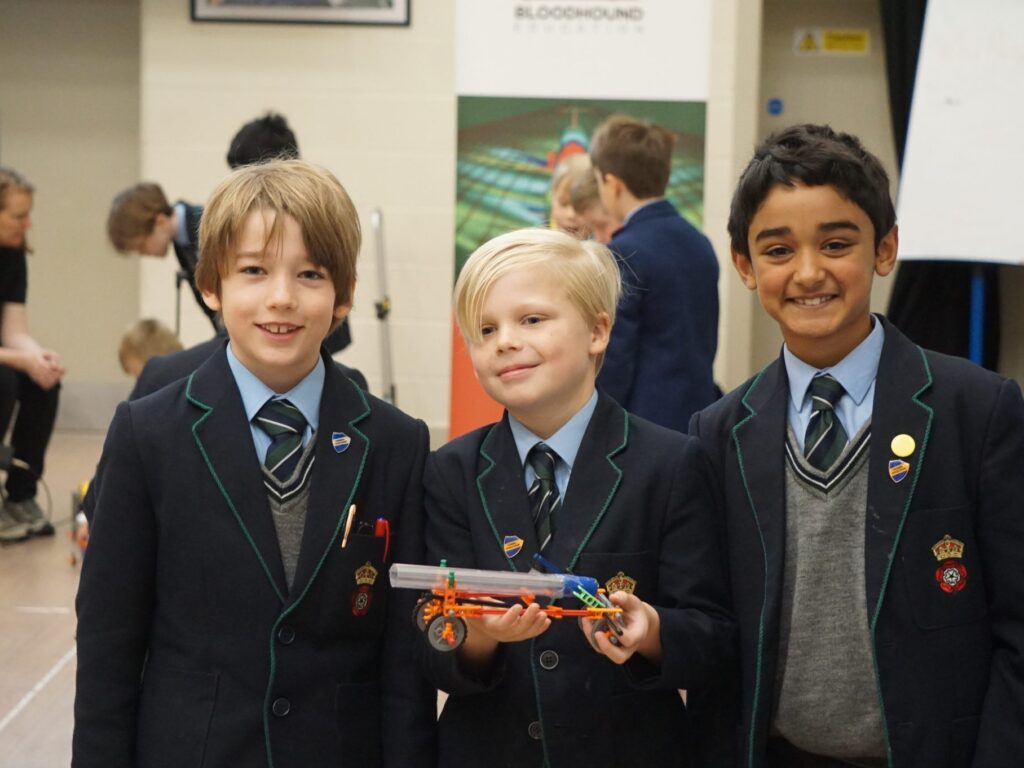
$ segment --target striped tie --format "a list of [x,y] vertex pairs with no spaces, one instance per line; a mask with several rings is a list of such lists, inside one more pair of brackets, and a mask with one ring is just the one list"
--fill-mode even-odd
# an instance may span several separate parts
[[535,528],[539,545],[539,551],[543,553],[555,530],[555,517],[560,504],[560,497],[554,474],[556,455],[547,445],[542,442],[536,444],[529,452],[527,460],[537,476],[528,493]]
[[812,379],[809,389],[811,398],[812,412],[805,435],[804,448],[804,456],[812,466],[822,471],[827,471],[843,451],[848,441],[848,437],[842,425],[836,416],[834,408],[846,390],[832,375],[825,374]]
[[277,399],[268,401],[258,412],[255,418],[255,424],[271,438],[271,443],[267,451],[264,465],[280,483],[286,482],[295,469],[302,454],[302,439],[307,423],[301,412],[286,399]]

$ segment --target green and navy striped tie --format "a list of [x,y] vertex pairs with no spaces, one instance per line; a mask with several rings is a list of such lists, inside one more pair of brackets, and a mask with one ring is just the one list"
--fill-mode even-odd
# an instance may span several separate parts
[[264,465],[282,485],[293,473],[302,454],[302,440],[307,424],[301,412],[286,399],[274,399],[267,402],[258,412],[254,421],[271,439],[271,443],[267,451]]
[[528,452],[527,461],[537,475],[528,493],[534,523],[539,546],[539,552],[543,553],[555,530],[555,518],[560,505],[560,497],[554,474],[556,454],[543,442],[537,444]]
[[834,410],[845,391],[841,384],[828,373],[812,379],[809,389],[811,398],[812,411],[805,435],[804,454],[809,463],[821,471],[827,471],[841,454],[848,441],[848,437]]

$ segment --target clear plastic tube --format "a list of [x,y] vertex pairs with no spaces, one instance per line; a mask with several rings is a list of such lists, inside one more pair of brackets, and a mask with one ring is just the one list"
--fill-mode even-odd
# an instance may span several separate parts
[[512,572],[396,563],[390,568],[389,575],[391,585],[396,588],[416,589],[421,591],[442,590],[446,587],[450,576],[454,575],[455,585],[459,591],[478,593],[498,597],[541,596],[556,599],[572,595],[580,587],[595,596],[598,588],[597,579],[566,574],[546,574],[538,572]]

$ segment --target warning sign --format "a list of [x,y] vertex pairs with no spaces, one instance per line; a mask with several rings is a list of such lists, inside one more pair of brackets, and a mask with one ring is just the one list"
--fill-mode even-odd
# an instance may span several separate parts
[[870,34],[868,29],[819,28],[797,28],[794,33],[794,51],[797,55],[808,56],[822,55],[833,56],[864,56],[870,54]]

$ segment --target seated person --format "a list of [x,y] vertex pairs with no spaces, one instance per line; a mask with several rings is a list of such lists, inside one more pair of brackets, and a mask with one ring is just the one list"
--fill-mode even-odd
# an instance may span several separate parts
[[42,348],[28,332],[25,306],[27,293],[26,234],[30,227],[34,188],[17,171],[0,166],[0,434],[6,434],[16,403],[19,411],[12,433],[13,457],[18,464],[9,467],[6,484],[6,498],[0,511],[0,544],[23,540],[31,536],[53,535],[54,528],[35,500],[38,477],[42,476],[45,452],[54,428],[61,380],[65,372],[55,352]]

